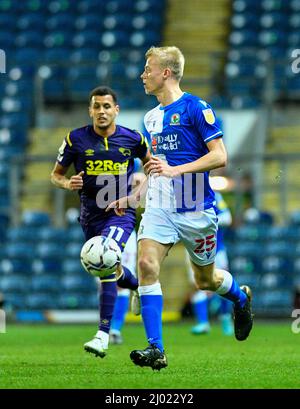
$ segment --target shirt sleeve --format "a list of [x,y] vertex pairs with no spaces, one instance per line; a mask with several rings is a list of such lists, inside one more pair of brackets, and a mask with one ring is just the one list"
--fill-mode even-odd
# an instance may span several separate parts
[[205,101],[199,100],[193,105],[193,112],[192,117],[194,120],[194,124],[196,127],[204,142],[207,143],[212,140],[223,136],[223,133],[220,127],[220,123],[219,123],[213,110]]
[[141,132],[137,131],[135,131],[139,134],[140,138],[140,142],[137,146],[136,152],[136,156],[140,158],[141,159],[143,159],[146,155],[149,147],[148,142],[146,138]]
[[74,162],[75,154],[72,142],[71,143],[70,133],[64,138],[63,142],[58,151],[57,162],[64,167],[68,167]]

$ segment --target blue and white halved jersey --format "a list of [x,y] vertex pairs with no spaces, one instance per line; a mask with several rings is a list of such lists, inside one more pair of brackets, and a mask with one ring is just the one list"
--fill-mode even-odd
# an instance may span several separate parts
[[[209,104],[198,97],[185,92],[178,100],[167,106],[157,106],[145,115],[144,122],[148,138],[151,143],[152,154],[166,161],[171,167],[195,161],[208,153],[207,143],[223,135],[215,115]],[[150,176],[146,205],[148,207],[164,208],[174,212],[199,211],[212,207],[215,203],[214,193],[209,184],[209,172],[202,173],[187,173],[179,177],[171,179],[163,176],[155,178]]]

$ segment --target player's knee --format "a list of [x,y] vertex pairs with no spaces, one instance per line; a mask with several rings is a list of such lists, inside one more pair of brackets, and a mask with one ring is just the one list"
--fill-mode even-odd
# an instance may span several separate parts
[[158,277],[158,268],[157,264],[154,260],[149,257],[145,256],[146,257],[140,257],[138,264],[139,270],[139,275],[140,279],[145,280],[152,279],[156,280]]

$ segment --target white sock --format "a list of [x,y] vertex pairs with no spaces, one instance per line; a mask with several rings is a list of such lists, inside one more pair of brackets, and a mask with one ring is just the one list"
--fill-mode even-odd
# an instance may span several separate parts
[[227,293],[228,293],[231,288],[233,280],[233,278],[231,274],[225,270],[218,270],[223,272],[223,281],[222,283],[216,291],[217,294],[223,295]]
[[159,282],[157,283],[145,286],[139,286],[138,288],[138,292],[140,296],[143,295],[162,295],[162,292],[161,285]]

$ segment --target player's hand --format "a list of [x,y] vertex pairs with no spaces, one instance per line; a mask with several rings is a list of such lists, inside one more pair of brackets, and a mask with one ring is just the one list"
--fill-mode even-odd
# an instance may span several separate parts
[[82,189],[83,185],[83,179],[82,177],[84,173],[84,171],[82,171],[77,174],[78,175],[74,175],[69,179],[67,187],[69,190],[73,191]]
[[107,212],[111,210],[112,209],[115,211],[116,215],[120,216],[124,216],[127,208],[129,207],[133,207],[134,208],[137,202],[134,196],[132,195],[130,196],[126,196],[114,201],[109,204],[105,210]]
[[150,174],[155,177],[162,176],[170,177],[171,178],[176,177],[180,175],[180,173],[177,168],[177,166],[171,166],[167,163],[159,158],[154,156],[144,165],[144,169],[146,174]]
[[123,197],[110,203],[105,210],[106,213],[112,209],[115,211],[116,215],[121,216],[125,215],[125,211],[127,207],[128,209],[128,196],[124,196],[126,197]]

